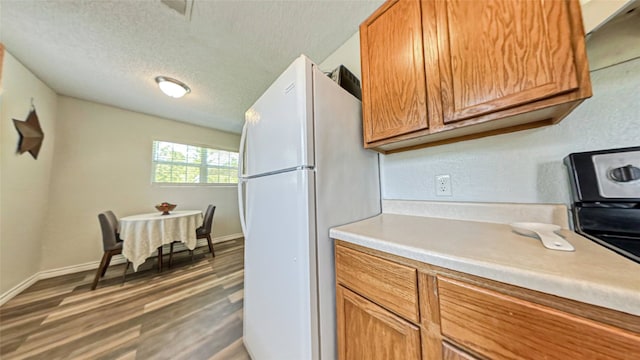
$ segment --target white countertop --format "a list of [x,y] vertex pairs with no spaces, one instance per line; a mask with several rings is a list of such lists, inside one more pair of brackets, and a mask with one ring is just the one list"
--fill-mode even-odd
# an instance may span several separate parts
[[575,253],[544,249],[539,239],[518,235],[506,224],[385,213],[368,219],[330,229],[331,237],[384,252],[489,279],[640,316],[640,265],[609,250],[569,230],[559,232],[575,247]]

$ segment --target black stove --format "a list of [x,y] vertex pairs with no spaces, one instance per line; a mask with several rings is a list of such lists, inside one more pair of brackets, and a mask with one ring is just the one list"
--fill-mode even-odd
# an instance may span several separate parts
[[564,160],[569,170],[569,174],[572,190],[572,212],[576,232],[622,255],[640,263],[640,147],[625,148],[569,154]]

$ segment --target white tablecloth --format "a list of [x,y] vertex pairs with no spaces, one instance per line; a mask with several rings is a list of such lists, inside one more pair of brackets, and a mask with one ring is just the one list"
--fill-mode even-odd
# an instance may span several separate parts
[[195,247],[197,242],[196,235],[196,229],[202,225],[203,219],[202,211],[196,210],[182,210],[180,211],[173,211],[168,215],[163,215],[159,212],[146,214],[135,215],[121,218],[119,222],[120,236],[124,241],[123,246],[123,254],[133,265],[134,271],[153,253],[164,244],[168,244],[174,241],[181,241],[192,251]]

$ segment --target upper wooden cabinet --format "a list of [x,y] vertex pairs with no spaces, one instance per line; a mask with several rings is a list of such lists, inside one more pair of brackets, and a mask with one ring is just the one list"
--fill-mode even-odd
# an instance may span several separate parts
[[501,110],[574,90],[578,87],[574,52],[571,46],[571,30],[568,18],[567,3],[560,1],[528,0],[524,1],[504,0],[493,0],[488,3],[484,1],[449,0],[436,2],[436,21],[438,26],[442,99],[445,123],[461,120]]
[[389,0],[360,26],[363,94],[363,119],[365,147],[384,152],[391,152],[520,130],[557,123],[591,93],[579,0],[546,1],[542,0]]
[[396,1],[388,3],[371,16],[361,27],[361,48],[363,65],[372,76],[368,76],[368,81],[363,83],[364,92],[363,111],[367,120],[364,135],[367,142],[379,140],[402,134],[428,128],[427,116],[425,72],[423,56],[422,30],[420,2],[414,1]]

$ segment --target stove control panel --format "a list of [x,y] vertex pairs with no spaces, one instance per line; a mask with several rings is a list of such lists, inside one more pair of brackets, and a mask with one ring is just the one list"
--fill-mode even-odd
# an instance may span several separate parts
[[603,198],[636,198],[640,197],[640,151],[629,151],[629,152],[598,154],[592,156],[598,187],[598,191]]
[[570,154],[564,160],[569,171],[572,194],[574,203],[590,203],[594,204],[603,203],[640,203],[640,147],[628,147],[630,148],[611,149]]

